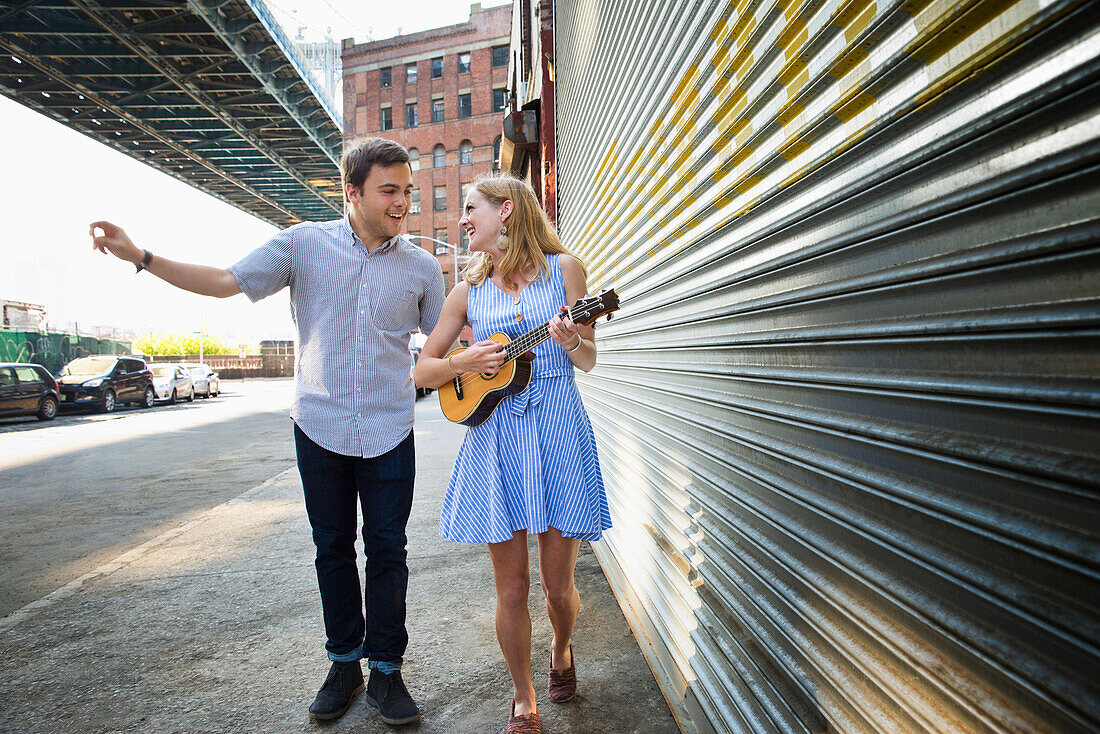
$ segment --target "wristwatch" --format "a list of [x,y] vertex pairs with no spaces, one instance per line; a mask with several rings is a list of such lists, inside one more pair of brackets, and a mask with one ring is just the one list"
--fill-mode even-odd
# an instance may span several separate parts
[[153,256],[151,252],[147,250],[143,250],[143,256],[139,264],[135,264],[136,271],[134,272],[138,273],[147,268],[151,262]]

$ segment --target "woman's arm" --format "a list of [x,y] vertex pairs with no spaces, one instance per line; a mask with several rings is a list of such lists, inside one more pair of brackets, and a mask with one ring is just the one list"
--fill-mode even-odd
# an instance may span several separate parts
[[[594,329],[589,325],[575,324],[567,317],[556,316],[550,323],[551,338],[565,349],[574,366],[586,372],[591,371],[597,362],[597,353],[594,337]],[[579,261],[571,255],[563,254],[559,259],[565,287],[566,301],[571,307],[587,293],[587,284],[583,269]]]
[[469,285],[461,281],[449,294],[443,306],[440,318],[424,346],[413,372],[414,381],[418,387],[438,388],[463,372],[481,372],[494,375],[503,363],[505,354],[498,343],[490,341],[480,342],[447,360],[445,356],[451,349],[466,324],[466,314]]

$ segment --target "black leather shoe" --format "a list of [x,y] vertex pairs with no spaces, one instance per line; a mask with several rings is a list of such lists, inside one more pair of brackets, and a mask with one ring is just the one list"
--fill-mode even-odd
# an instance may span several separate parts
[[338,718],[346,712],[359,694],[363,692],[365,687],[360,661],[333,662],[325,681],[309,709],[309,716],[316,720],[329,720]]
[[385,674],[375,669],[371,669],[367,689],[366,700],[379,709],[383,721],[392,725],[401,725],[414,723],[420,721],[420,714],[418,708],[408,692],[403,682],[400,671],[389,674]]

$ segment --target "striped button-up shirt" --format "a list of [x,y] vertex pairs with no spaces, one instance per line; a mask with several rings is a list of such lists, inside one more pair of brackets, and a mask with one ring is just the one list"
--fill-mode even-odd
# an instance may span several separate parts
[[441,267],[431,254],[398,235],[369,254],[346,218],[322,223],[305,222],[286,229],[229,268],[242,291],[254,302],[289,286],[291,313],[297,332],[296,387],[290,415],[311,440],[330,451],[349,456],[374,457],[391,450],[409,434],[414,420],[415,388],[411,378],[410,332],[418,327],[426,334],[435,327],[445,298]]

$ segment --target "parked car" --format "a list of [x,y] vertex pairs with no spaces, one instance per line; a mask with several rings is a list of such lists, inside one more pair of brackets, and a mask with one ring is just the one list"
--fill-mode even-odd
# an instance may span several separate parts
[[[427,336],[417,332],[410,335],[410,343],[409,347],[412,355],[412,366],[415,368],[423,346],[427,340]],[[432,392],[432,388],[416,386],[416,398],[427,396]]]
[[15,363],[2,363],[0,367],[0,416],[35,415],[42,421],[52,420],[56,415],[60,400],[59,386],[54,377],[43,367],[37,364]]
[[220,382],[218,373],[207,365],[202,363],[186,363],[182,365],[189,371],[196,393],[203,397],[208,398],[212,396],[217,396],[220,392]]
[[152,373],[142,358],[127,356],[104,355],[83,357],[69,362],[59,374],[62,407],[73,407],[88,406],[110,413],[120,404],[136,403],[144,408],[153,407],[155,397]]
[[174,404],[178,399],[186,399],[189,403],[195,399],[195,389],[190,373],[183,365],[176,363],[155,363],[150,366],[153,376],[153,383],[156,394],[156,399],[165,400],[170,404]]

